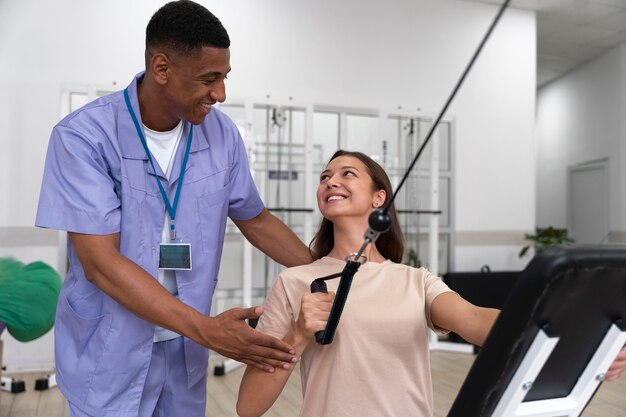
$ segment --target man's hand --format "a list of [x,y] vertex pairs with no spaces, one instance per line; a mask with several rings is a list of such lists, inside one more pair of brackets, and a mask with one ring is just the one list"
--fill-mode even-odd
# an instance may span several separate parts
[[209,347],[222,355],[263,370],[273,372],[275,367],[280,367],[287,370],[297,359],[294,348],[288,344],[276,338],[256,331],[247,324],[245,319],[254,319],[260,317],[263,313],[262,307],[252,307],[250,308],[233,308],[222,313],[212,319],[214,324],[206,335]]
[[605,375],[604,381],[608,382],[617,380],[626,369],[626,345],[618,354],[614,361]]

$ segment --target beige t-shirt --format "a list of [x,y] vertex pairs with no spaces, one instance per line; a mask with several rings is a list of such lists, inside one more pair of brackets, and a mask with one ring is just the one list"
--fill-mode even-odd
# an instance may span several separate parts
[[[451,291],[443,281],[423,268],[418,269],[388,261],[381,263],[366,263],[361,265],[354,278],[333,342],[329,345],[322,346],[312,342],[303,353],[301,361],[301,373],[304,399],[300,417],[421,417],[432,416],[432,391],[427,328],[433,328],[429,313],[432,301],[441,293]],[[280,274],[267,296],[264,304],[265,312],[259,320],[257,330],[282,339],[299,313],[302,295],[309,292],[311,280],[342,271],[345,261],[325,257],[311,264],[287,269]],[[329,291],[336,291],[339,278],[326,281]]]

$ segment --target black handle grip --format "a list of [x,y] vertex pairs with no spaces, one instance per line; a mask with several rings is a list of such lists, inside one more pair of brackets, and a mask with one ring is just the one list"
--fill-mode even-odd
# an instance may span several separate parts
[[[326,292],[326,286],[323,280],[339,277],[341,277],[326,327],[323,331],[316,332],[316,340],[318,344],[324,345],[332,343],[333,338],[346,301],[353,277],[361,264],[358,262],[349,260],[341,273],[330,275],[326,277],[316,279],[312,282],[311,287],[312,292],[318,292],[322,291]],[[321,282],[324,286],[320,285]]]
[[[320,292],[327,293],[327,286],[325,282],[321,280],[314,280],[311,284],[311,293],[315,293]],[[324,332],[325,331],[321,330],[315,333],[316,343],[321,344],[324,339]]]
[[327,286],[325,282],[320,280],[314,280],[311,284],[311,293],[313,293],[322,292],[327,293]]

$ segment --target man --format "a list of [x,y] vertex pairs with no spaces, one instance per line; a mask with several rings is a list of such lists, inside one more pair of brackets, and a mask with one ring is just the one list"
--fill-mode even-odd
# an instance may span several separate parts
[[146,29],[145,73],[139,73],[125,90],[100,98],[64,118],[52,131],[47,157],[36,225],[68,231],[70,267],[60,295],[55,326],[57,380],[74,416],[205,416],[207,348],[272,373],[275,367],[287,368],[296,360],[293,348],[280,340],[256,333],[244,320],[262,315],[262,308],[232,309],[212,318],[208,316],[217,279],[227,216],[231,218],[250,242],[279,263],[290,266],[311,262],[309,250],[287,227],[264,208],[250,175],[244,145],[233,122],[211,105],[225,100],[225,80],[230,68],[230,40],[220,21],[202,6],[187,0],[168,3],[154,14]]

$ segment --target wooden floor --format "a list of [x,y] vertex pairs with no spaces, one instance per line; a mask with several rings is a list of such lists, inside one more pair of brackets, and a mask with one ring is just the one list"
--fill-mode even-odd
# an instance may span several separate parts
[[[27,391],[16,395],[5,392],[0,393],[0,417],[69,417],[66,404],[58,389],[54,388],[44,391],[37,391],[33,389],[36,379],[42,376],[41,374],[6,374],[25,381]],[[435,351],[431,357],[433,378],[435,410],[434,417],[445,417],[474,359],[473,355],[461,353],[439,352]],[[213,376],[211,367],[208,383],[207,417],[236,417],[235,406],[239,383],[243,372],[243,366],[223,376],[217,377]],[[626,374],[619,381],[603,384],[582,415],[584,417],[626,417]],[[264,415],[267,417],[297,417],[301,401],[299,373],[295,370],[282,396],[270,411]]]

